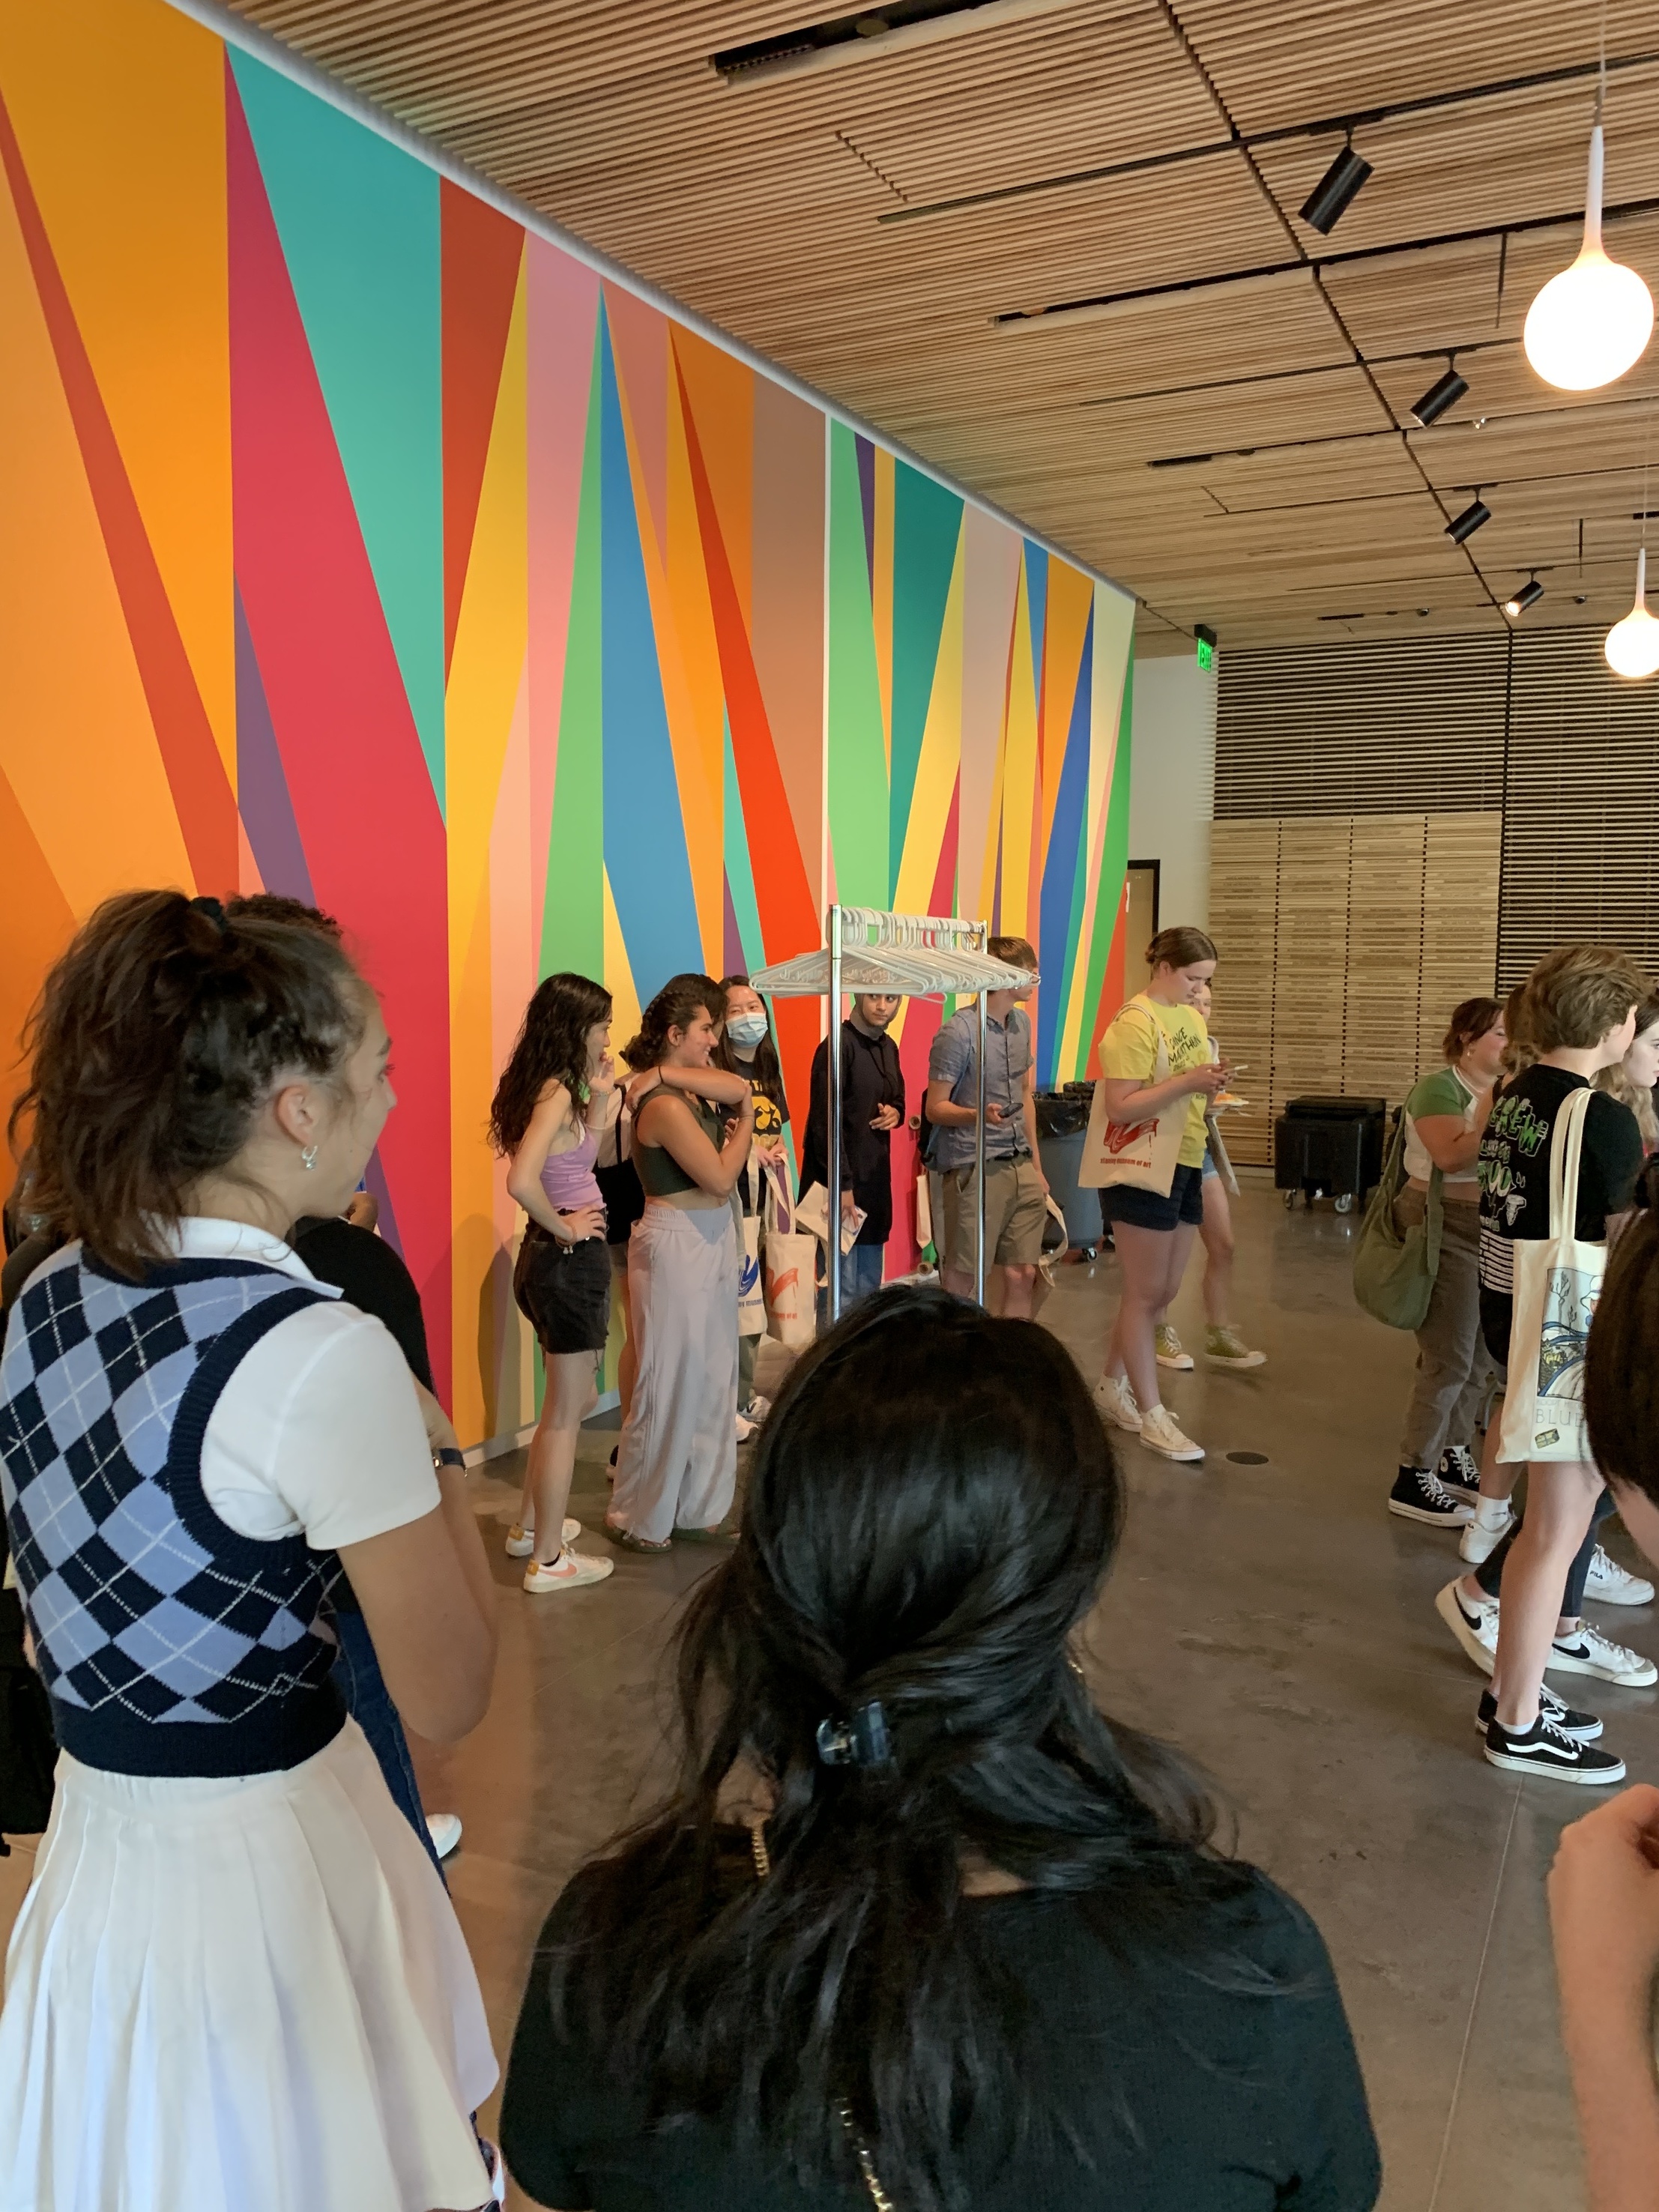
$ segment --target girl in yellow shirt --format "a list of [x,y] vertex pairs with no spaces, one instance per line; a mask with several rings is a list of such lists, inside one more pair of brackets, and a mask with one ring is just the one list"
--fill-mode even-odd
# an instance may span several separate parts
[[[1100,1085],[1109,1120],[1121,1124],[1144,1123],[1160,1116],[1184,1096],[1189,1102],[1170,1194],[1112,1183],[1102,1189],[1103,1216],[1111,1223],[1121,1269],[1122,1295],[1096,1396],[1105,1418],[1163,1455],[1184,1462],[1201,1460],[1204,1450],[1182,1431],[1160,1399],[1155,1334],[1177,1291],[1203,1214],[1202,1170],[1206,1148],[1205,1108],[1226,1080],[1227,1062],[1212,1060],[1206,1026],[1189,1000],[1195,985],[1211,980],[1218,957],[1212,940],[1195,927],[1161,931],[1147,949],[1148,986],[1121,1010],[1099,1041]],[[1168,1076],[1157,1077],[1160,1039],[1167,1056]]]

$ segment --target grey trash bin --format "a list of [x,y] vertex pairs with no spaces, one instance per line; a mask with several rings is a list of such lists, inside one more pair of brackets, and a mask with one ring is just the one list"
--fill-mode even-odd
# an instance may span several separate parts
[[1102,1240],[1098,1193],[1092,1189],[1080,1190],[1079,1183],[1093,1085],[1085,1083],[1068,1085],[1061,1091],[1038,1093],[1036,1102],[1042,1164],[1053,1196],[1066,1218],[1069,1248],[1093,1255]]

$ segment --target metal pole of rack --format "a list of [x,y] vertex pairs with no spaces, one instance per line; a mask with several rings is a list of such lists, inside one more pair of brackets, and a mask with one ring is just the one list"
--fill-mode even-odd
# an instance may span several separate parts
[[825,921],[830,955],[830,1024],[826,1040],[828,1199],[829,1214],[825,1249],[828,1274],[829,1314],[832,1327],[841,1315],[841,1197],[843,1172],[842,1144],[842,908],[838,905],[830,908]]
[[[981,987],[977,998],[977,1105],[975,1127],[975,1171],[977,1198],[976,1298],[982,1307],[985,1303],[986,1280],[985,1231],[986,1216],[986,1069],[988,989]],[[981,921],[975,925],[981,951],[984,949],[988,925]]]

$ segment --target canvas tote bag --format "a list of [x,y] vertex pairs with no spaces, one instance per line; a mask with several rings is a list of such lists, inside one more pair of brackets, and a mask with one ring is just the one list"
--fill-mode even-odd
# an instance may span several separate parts
[[1443,1218],[1440,1169],[1432,1167],[1424,1221],[1401,1232],[1394,1219],[1394,1206],[1405,1181],[1406,1118],[1402,1110],[1382,1175],[1369,1202],[1352,1264],[1355,1300],[1366,1312],[1390,1327],[1415,1331],[1425,1322],[1438,1269]]
[[1571,1093],[1556,1118],[1550,1153],[1550,1231],[1547,1239],[1514,1240],[1513,1316],[1499,1457],[1506,1462],[1591,1460],[1583,1405],[1584,1364],[1589,1327],[1606,1270],[1607,1250],[1605,1242],[1580,1242],[1575,1234],[1583,1123],[1594,1093],[1585,1087]]
[[[1150,1190],[1166,1197],[1170,1194],[1185,1131],[1190,1099],[1186,1094],[1175,1100],[1151,1121],[1131,1125],[1109,1121],[1100,1082],[1096,1081],[1078,1182],[1080,1188],[1123,1185]],[[1143,997],[1136,997],[1121,1012],[1138,1008],[1156,1033],[1156,1059],[1149,1088],[1169,1079],[1170,1069],[1165,1033]]]
[[763,1284],[768,1334],[786,1346],[798,1348],[811,1342],[815,1334],[815,1288],[818,1239],[797,1227],[795,1212],[775,1170],[768,1169],[763,1201],[764,1229],[762,1243]]

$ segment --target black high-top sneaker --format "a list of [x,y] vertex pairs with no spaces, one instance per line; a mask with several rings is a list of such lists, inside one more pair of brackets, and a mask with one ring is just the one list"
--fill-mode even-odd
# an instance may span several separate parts
[[1443,1453],[1437,1472],[1439,1480],[1455,1494],[1464,1492],[1473,1498],[1479,1492],[1480,1471],[1478,1463],[1468,1447],[1454,1446]]
[[1389,1495],[1387,1510],[1400,1516],[1441,1527],[1458,1527],[1468,1523],[1474,1516],[1475,1506],[1468,1498],[1448,1490],[1437,1474],[1427,1470],[1401,1466]]

